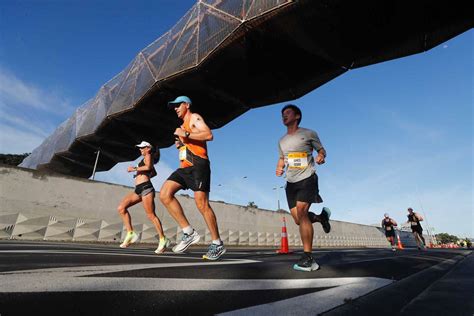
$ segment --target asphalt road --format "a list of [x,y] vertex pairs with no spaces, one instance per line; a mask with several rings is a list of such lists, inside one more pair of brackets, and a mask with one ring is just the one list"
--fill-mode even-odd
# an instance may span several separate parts
[[[314,251],[314,255],[321,268],[311,273],[295,271],[291,267],[300,257],[301,251],[288,255],[277,255],[274,249],[230,248],[222,260],[211,262],[202,260],[205,248],[193,247],[187,253],[178,255],[168,252],[162,255],[155,255],[152,246],[137,245],[121,250],[117,245],[12,241],[2,240],[0,244],[0,316],[15,315],[149,315],[215,315],[369,315],[373,313],[387,315],[474,315],[473,303],[443,301],[444,294],[455,293],[457,289],[463,288],[462,292],[453,297],[464,300],[474,297],[474,288],[471,284],[474,261],[470,251],[453,249],[420,251],[409,249],[393,252],[388,249],[320,249]],[[439,308],[430,308],[431,304],[438,304]]]

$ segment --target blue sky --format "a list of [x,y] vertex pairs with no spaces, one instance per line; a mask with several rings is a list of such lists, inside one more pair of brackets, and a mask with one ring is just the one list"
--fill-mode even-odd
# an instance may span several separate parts
[[[385,211],[401,223],[406,220],[406,209],[410,206],[426,215],[429,224],[435,231],[474,237],[473,204],[473,30],[463,34],[424,53],[350,71],[294,102],[304,111],[301,126],[316,130],[328,153],[327,164],[318,167],[321,194],[325,202],[321,205],[313,205],[311,209],[318,213],[322,206],[331,207],[334,219],[367,224],[379,223]],[[173,26],[195,2],[186,0],[138,1],[8,1],[0,1],[0,153],[30,153],[82,104],[95,95],[102,85],[126,67],[136,54]],[[278,156],[277,141],[286,131],[281,122],[280,111],[284,104],[277,104],[249,111],[224,127],[214,131],[214,141],[209,143],[212,171],[211,199],[246,205],[251,200],[264,209],[275,209],[279,198],[282,208],[288,209],[282,188],[284,180],[273,175]],[[159,175],[153,182],[157,188],[178,165],[176,149],[162,149],[162,161],[157,165]],[[99,180],[132,186],[133,180],[126,170],[127,162],[95,176]]]

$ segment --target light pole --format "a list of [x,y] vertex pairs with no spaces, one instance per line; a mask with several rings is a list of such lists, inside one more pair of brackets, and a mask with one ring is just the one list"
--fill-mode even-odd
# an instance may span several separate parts
[[284,188],[284,186],[278,186],[280,187],[276,186],[278,187],[273,187],[272,190],[276,190],[277,200],[277,211],[280,210],[280,206],[279,191],[280,188]]
[[96,169],[100,153],[100,148],[94,153],[97,153],[93,169],[92,181],[93,179],[94,181]]
[[[432,240],[434,235],[433,236],[433,232],[430,231],[430,229],[427,217],[423,207],[422,202],[420,196],[420,192],[417,184],[416,186],[416,190],[420,206],[421,209],[423,213],[424,219],[426,223],[427,231],[428,237],[429,235],[430,240]],[[436,240],[435,238],[434,240]]]
[[[234,185],[232,185],[229,183],[225,184],[219,184],[216,186],[226,188],[230,191],[230,200],[233,200],[234,196]],[[240,180],[247,179],[248,177],[246,176],[242,176],[244,177],[237,179]]]

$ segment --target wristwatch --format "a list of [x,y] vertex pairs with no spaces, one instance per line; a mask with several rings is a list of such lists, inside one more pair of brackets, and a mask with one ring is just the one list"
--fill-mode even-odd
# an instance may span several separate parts
[[185,136],[187,139],[190,135],[190,132],[186,131],[185,132]]

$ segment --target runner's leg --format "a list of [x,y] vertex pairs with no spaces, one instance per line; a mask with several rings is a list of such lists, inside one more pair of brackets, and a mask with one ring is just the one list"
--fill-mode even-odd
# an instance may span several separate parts
[[133,231],[133,227],[132,225],[130,213],[129,214],[128,208],[138,203],[142,200],[140,196],[133,192],[131,192],[126,195],[120,203],[117,209],[127,230],[127,232],[129,232]]
[[295,209],[296,209],[296,216],[298,220],[297,223],[299,223],[299,228],[301,239],[303,243],[303,247],[305,252],[312,252],[312,245],[314,232],[312,224],[308,216],[308,213],[311,203],[297,201]]
[[164,237],[164,234],[161,222],[157,216],[156,217],[155,209],[155,205],[154,200],[155,194],[156,193],[152,192],[142,197],[143,204],[146,214],[148,218],[153,224],[160,238],[160,239]]
[[217,221],[215,214],[209,203],[209,193],[202,191],[196,191],[194,194],[196,206],[201,213],[204,218],[207,225],[210,231],[212,239],[215,240],[221,239],[220,238]]
[[167,180],[163,185],[160,191],[160,199],[163,204],[167,209],[170,214],[175,220],[181,228],[189,227],[190,225],[184,213],[181,205],[175,196],[176,192],[180,190],[182,187],[180,184],[171,180]]

